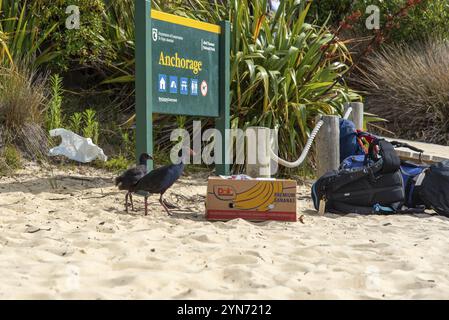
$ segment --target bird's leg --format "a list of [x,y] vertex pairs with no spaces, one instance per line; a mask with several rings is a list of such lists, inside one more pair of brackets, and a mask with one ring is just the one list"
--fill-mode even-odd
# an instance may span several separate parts
[[145,216],[147,216],[148,212],[148,206],[147,202],[148,196],[146,196],[144,197],[145,207]]
[[133,200],[132,193],[129,193],[130,200],[132,211],[135,211],[133,203]]
[[160,201],[160,203],[164,208],[169,216],[173,215],[169,212],[169,210],[166,205],[163,199],[162,200],[163,194],[163,192],[160,196],[159,203]]
[[125,198],[125,208],[127,214],[128,212],[128,202],[129,192],[127,192]]

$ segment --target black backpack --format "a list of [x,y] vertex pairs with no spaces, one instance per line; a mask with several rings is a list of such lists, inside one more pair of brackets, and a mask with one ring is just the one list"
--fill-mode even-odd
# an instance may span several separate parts
[[449,160],[446,160],[439,163],[431,165],[425,172],[425,176],[420,185],[418,183],[415,187],[420,200],[425,204],[427,208],[435,210],[439,214],[449,217]]
[[400,160],[394,149],[393,145],[384,139],[376,139],[370,145],[369,152],[365,157],[364,166],[360,168],[344,169],[329,172],[317,180],[312,187],[312,196],[315,208],[322,213],[326,212],[339,213],[375,214],[382,213],[387,214],[399,211],[405,199],[404,185],[400,169]]

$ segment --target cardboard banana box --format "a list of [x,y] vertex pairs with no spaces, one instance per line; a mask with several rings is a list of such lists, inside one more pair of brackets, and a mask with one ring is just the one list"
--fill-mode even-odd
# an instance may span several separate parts
[[284,221],[297,221],[296,208],[296,181],[290,180],[238,180],[226,179],[219,177],[210,177],[208,180],[208,186],[206,204],[206,218],[209,220],[227,220],[239,218],[255,221],[275,220]]

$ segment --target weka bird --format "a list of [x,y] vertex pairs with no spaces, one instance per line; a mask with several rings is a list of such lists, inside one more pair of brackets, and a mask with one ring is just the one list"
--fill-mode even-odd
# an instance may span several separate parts
[[147,173],[147,161],[153,159],[153,157],[146,153],[142,153],[139,158],[139,165],[133,168],[127,170],[115,179],[115,185],[118,186],[119,190],[127,190],[125,198],[125,208],[128,213],[128,198],[130,199],[131,207],[134,212],[133,198],[132,200],[132,193],[136,190],[135,187],[139,180],[144,177]]
[[135,187],[135,191],[143,191],[149,193],[145,197],[145,215],[149,214],[148,213],[148,206],[147,201],[149,194],[160,194],[159,202],[163,207],[166,211],[168,215],[172,215],[171,214],[163,198],[164,193],[179,179],[182,174],[184,170],[185,164],[191,155],[195,155],[191,149],[184,149],[181,160],[179,164],[173,164],[164,166],[151,171],[140,180]]

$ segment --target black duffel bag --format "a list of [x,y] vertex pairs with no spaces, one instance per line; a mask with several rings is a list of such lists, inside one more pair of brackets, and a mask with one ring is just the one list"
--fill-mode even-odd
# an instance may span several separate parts
[[363,168],[343,169],[329,172],[317,180],[312,187],[312,196],[315,208],[321,213],[327,212],[338,213],[376,214],[381,213],[385,214],[398,212],[404,202],[405,196],[403,181],[400,169],[400,160],[394,149],[393,145],[387,141],[382,139],[377,139],[371,143],[369,152],[366,156]]
[[425,176],[421,183],[420,183],[415,187],[421,201],[424,202],[427,208],[435,210],[439,214],[449,217],[449,160],[446,160],[439,163],[431,165],[425,172]]

